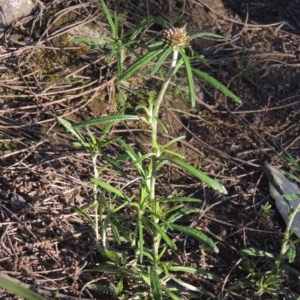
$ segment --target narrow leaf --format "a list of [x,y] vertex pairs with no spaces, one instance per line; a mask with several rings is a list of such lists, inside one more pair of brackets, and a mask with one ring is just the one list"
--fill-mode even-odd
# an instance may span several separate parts
[[105,16],[110,26],[112,31],[113,31],[113,37],[116,38],[118,37],[118,32],[116,31],[115,24],[110,13],[108,8],[107,5],[106,5],[104,0],[100,0],[100,3],[103,10]]
[[169,271],[178,272],[183,272],[193,274],[198,274],[202,276],[207,279],[213,280],[217,282],[219,282],[221,281],[220,277],[210,272],[209,272],[196,268],[184,266],[172,266],[168,268]]
[[154,266],[150,268],[150,270],[151,288],[153,296],[154,296],[154,300],[162,300],[162,291],[160,282],[159,278],[157,274],[157,272]]
[[177,202],[191,202],[189,203],[198,202],[202,202],[202,200],[197,198],[183,197],[172,197],[170,198],[164,198],[156,199],[152,201],[153,203],[156,202],[162,203]]
[[199,70],[193,68],[192,71],[198,76],[221,92],[226,96],[238,103],[241,103],[241,99],[236,95],[232,92],[225,86],[217,80],[206,73]]
[[153,68],[151,73],[152,77],[160,68],[162,64],[172,52],[174,50],[170,47],[168,48],[166,48],[166,49],[163,53],[159,58],[157,62]]
[[188,227],[175,224],[172,224],[172,228],[185,234],[189,236],[194,238],[202,243],[203,243],[210,248],[216,253],[220,252],[219,251],[219,250],[213,241],[208,237],[200,231],[193,228]]
[[184,63],[187,77],[188,84],[189,90],[189,94],[192,108],[193,107],[195,106],[195,88],[193,75],[192,70],[189,59],[185,53],[183,49],[180,53]]
[[259,257],[265,257],[274,258],[274,255],[272,253],[258,249],[253,247],[248,247],[250,248],[242,249],[238,252],[242,255],[245,255]]
[[61,117],[58,117],[58,119],[59,123],[63,125],[67,131],[69,131],[71,133],[80,141],[81,145],[85,145],[86,144],[84,139],[82,135],[76,130],[70,122],[66,120]]
[[116,115],[106,116],[89,120],[78,123],[74,125],[74,128],[79,128],[93,126],[107,123],[111,122],[115,122],[127,120],[127,121],[132,120],[140,120],[140,117],[136,115],[127,115],[119,114],[121,115]]
[[77,206],[71,206],[73,210],[88,221],[91,223],[89,224],[93,224],[94,222],[90,215],[82,208]]
[[139,246],[139,255],[141,265],[143,263],[144,251],[144,239],[143,224],[143,220],[140,213],[139,212],[138,218],[138,222],[137,227],[138,225],[138,236],[139,242],[138,240]]
[[182,217],[192,213],[198,213],[198,214],[204,211],[198,208],[194,208],[186,206],[181,208],[170,216],[167,221],[169,222],[167,223],[174,223],[174,222]]
[[172,279],[178,284],[182,286],[186,289],[194,292],[201,293],[201,290],[197,287],[186,282],[180,279],[173,277]]
[[122,267],[118,267],[115,263],[110,264],[108,263],[104,264],[102,264],[98,267],[92,268],[93,269],[88,269],[85,271],[101,272],[109,274],[114,274],[119,276],[121,275],[132,276],[136,276],[137,274],[133,269],[133,268],[130,269],[123,266]]
[[[148,19],[145,19],[140,23],[136,26],[134,26],[133,31],[134,32],[129,32],[130,37],[129,39],[130,41],[134,41],[138,35],[139,34],[140,34],[142,30],[152,23],[153,23],[153,19],[150,18],[146,18]],[[127,35],[126,36],[127,38]]]
[[220,35],[209,32],[200,32],[202,33],[197,33],[191,36],[190,39],[191,40],[196,39],[194,38],[204,37],[202,38],[208,37],[210,38],[225,39],[225,37]]
[[46,299],[33,291],[24,286],[23,287],[21,282],[4,274],[0,272],[0,287],[5,289],[15,294],[25,298],[29,300],[46,300]]
[[104,182],[104,181],[93,178],[92,177],[91,181],[96,184],[100,187],[118,196],[122,198],[126,198],[126,196],[118,189],[114,187],[108,183]]
[[178,142],[186,138],[186,136],[179,136],[171,140],[165,144],[161,147],[161,150],[163,150],[169,147],[173,144]]
[[146,65],[152,60],[160,54],[163,50],[164,49],[159,49],[150,52],[143,56],[130,66],[128,67],[126,71],[124,71],[121,75],[118,80],[123,80],[130,76]]
[[181,299],[183,298],[179,297],[167,288],[166,287],[165,291],[168,296],[171,300],[183,300]]
[[169,237],[161,227],[157,224],[153,222],[150,223],[155,227],[156,231],[160,234],[161,237],[172,250],[176,250],[177,248],[175,244]]
[[175,164],[190,174],[201,180],[201,181],[205,183],[210,187],[219,192],[227,195],[227,191],[223,185],[218,182],[202,172],[191,165],[180,159],[173,157],[163,157],[160,159],[164,159],[169,161]]

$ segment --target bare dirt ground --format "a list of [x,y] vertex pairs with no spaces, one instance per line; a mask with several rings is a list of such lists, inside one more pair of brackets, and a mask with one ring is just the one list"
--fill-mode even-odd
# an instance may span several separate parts
[[[211,67],[198,66],[225,84],[243,100],[238,106],[202,82],[198,83],[201,88],[196,108],[190,109],[187,100],[171,95],[166,99],[162,117],[172,137],[185,134],[187,139],[176,148],[188,157],[191,163],[216,178],[226,186],[229,196],[217,195],[174,168],[166,187],[167,191],[176,190],[183,194],[203,199],[203,214],[187,220],[187,224],[202,229],[219,245],[220,254],[202,253],[194,242],[181,237],[182,247],[176,259],[186,265],[199,266],[220,276],[223,280],[221,287],[201,279],[208,289],[219,295],[248,275],[241,263],[238,250],[251,246],[273,253],[278,253],[285,226],[270,198],[267,181],[261,167],[265,160],[289,168],[282,159],[285,150],[299,160],[300,156],[300,1],[228,1],[188,1],[159,6],[153,1],[147,4],[129,5],[129,13],[123,18],[124,28],[135,26],[136,16],[157,15],[158,10],[171,20],[178,9],[183,13],[179,25],[187,23],[188,32],[210,31],[224,35],[227,39],[221,42],[202,39],[194,43],[193,48],[206,57]],[[16,24],[1,34],[0,59],[0,160],[0,271],[25,283],[39,288],[42,293],[52,300],[58,291],[62,299],[78,299],[82,289],[82,299],[102,299],[103,295],[92,294],[83,286],[91,280],[110,280],[104,276],[82,271],[100,262],[93,246],[92,233],[87,223],[71,210],[71,205],[79,205],[91,200],[91,163],[86,153],[71,146],[72,137],[57,125],[56,117],[62,116],[72,121],[77,121],[114,112],[116,108],[113,83],[109,68],[103,64],[103,54],[97,49],[87,50],[67,42],[66,33],[80,23],[91,23],[105,31],[104,17],[98,6],[87,1],[67,1],[58,0],[45,2],[32,15]],[[115,129],[114,133],[122,135],[124,131],[130,140],[144,145],[143,129],[124,126]],[[254,284],[231,294],[230,299],[251,299],[257,290]],[[299,296],[300,290],[297,278],[287,277],[285,288]],[[123,182],[113,174],[105,174],[104,179],[117,186]],[[267,217],[263,215],[261,207],[269,201],[274,211]],[[111,6],[122,14],[128,10],[115,0]],[[19,299],[1,290],[0,299]],[[268,270],[268,261],[262,261],[263,269]],[[111,149],[111,156],[119,150]],[[145,34],[154,34],[152,28]],[[159,31],[160,25],[153,28]],[[260,299],[272,299],[265,296]]]

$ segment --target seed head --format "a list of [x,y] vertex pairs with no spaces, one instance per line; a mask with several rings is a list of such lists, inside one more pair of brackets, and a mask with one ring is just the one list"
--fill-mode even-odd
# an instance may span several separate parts
[[163,31],[162,36],[163,41],[173,48],[182,49],[186,48],[189,44],[190,38],[187,33],[185,27],[181,27],[183,28],[175,28],[167,29]]

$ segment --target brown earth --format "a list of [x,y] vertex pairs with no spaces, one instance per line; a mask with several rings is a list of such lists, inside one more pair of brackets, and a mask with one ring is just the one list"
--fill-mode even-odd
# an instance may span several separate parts
[[[193,278],[222,299],[272,299],[267,295],[258,296],[253,276],[253,286],[238,288],[225,297],[227,289],[235,286],[250,274],[238,250],[252,246],[278,255],[285,226],[270,198],[267,181],[261,168],[265,160],[289,169],[283,155],[286,151],[299,160],[300,154],[300,56],[300,16],[299,1],[229,1],[174,1],[160,6],[153,0],[123,6],[115,0],[112,8],[127,16],[122,18],[124,29],[133,27],[138,18],[164,13],[166,18],[175,21],[179,11],[181,17],[175,26],[187,23],[188,32],[208,31],[224,35],[227,39],[220,41],[205,39],[197,40],[193,45],[195,51],[206,56],[209,66],[197,66],[222,82],[243,100],[238,106],[203,82],[198,81],[199,91],[196,108],[191,109],[184,93],[175,90],[166,97],[162,115],[162,119],[169,131],[161,140],[186,134],[186,139],[174,149],[185,155],[192,164],[219,180],[228,189],[228,196],[218,195],[175,168],[170,168],[170,178],[164,180],[164,194],[175,190],[182,195],[197,197],[203,200],[203,213],[186,220],[187,224],[204,231],[217,243],[221,253],[216,254],[201,250],[195,242],[180,236],[178,243],[183,245],[175,259],[186,265],[198,266],[222,277],[222,284],[217,285],[203,279]],[[71,205],[80,205],[92,200],[92,188],[89,180],[92,175],[91,161],[85,151],[72,147],[72,137],[57,124],[56,117],[62,116],[72,121],[76,121],[112,113],[117,109],[113,71],[105,62],[105,54],[96,48],[88,51],[83,45],[75,46],[68,41],[66,34],[71,27],[86,22],[107,32],[104,16],[97,5],[84,0],[68,1],[46,1],[30,16],[18,22],[2,33],[0,52],[0,147],[1,153],[0,204],[0,272],[39,288],[41,293],[53,299],[58,290],[61,298],[78,299],[82,291],[82,299],[103,299],[103,295],[93,294],[83,287],[90,281],[109,281],[108,277],[82,271],[101,262],[93,246],[92,232],[87,223],[72,210]],[[123,124],[113,129],[113,134],[121,135],[137,145],[147,147],[147,132],[137,124]],[[300,295],[298,277],[288,275],[281,288],[296,297]],[[268,272],[273,262],[265,258],[258,262],[253,258],[253,269]],[[109,171],[101,178],[116,186],[120,186],[126,181]],[[143,34],[157,37],[162,27],[158,22]],[[262,208],[269,201],[273,206],[269,216],[264,215]],[[0,289],[0,299],[19,299]],[[110,147],[110,156],[117,156],[120,149]],[[185,79],[178,79],[181,87]],[[128,175],[133,171],[128,167]]]

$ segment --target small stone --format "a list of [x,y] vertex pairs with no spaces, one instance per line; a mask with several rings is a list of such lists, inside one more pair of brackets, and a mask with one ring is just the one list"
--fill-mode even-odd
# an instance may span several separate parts
[[25,16],[29,15],[35,6],[35,4],[33,0],[0,0],[0,25],[1,27],[9,25],[18,19]]

